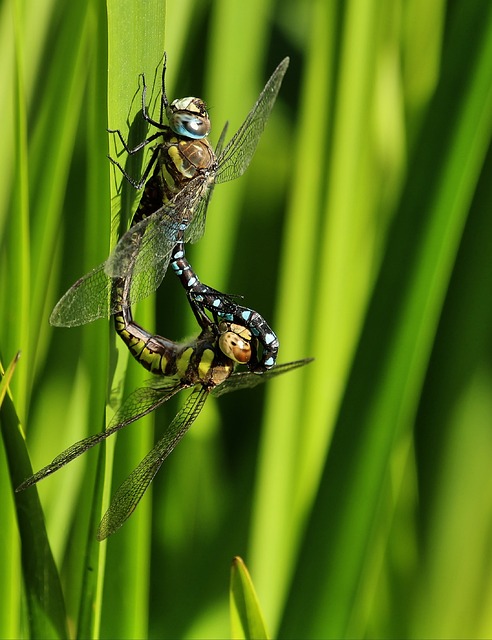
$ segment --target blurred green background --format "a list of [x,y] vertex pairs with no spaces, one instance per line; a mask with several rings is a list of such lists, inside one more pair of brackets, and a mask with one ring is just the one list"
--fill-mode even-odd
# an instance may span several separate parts
[[[2,171],[0,179],[0,358],[5,369],[20,348],[22,354],[0,414],[4,444],[0,450],[0,637],[98,636],[105,638],[229,638],[228,583],[232,556],[242,555],[250,571],[271,636],[286,638],[393,637],[490,637],[492,633],[492,474],[492,340],[492,180],[492,5],[489,1],[331,0],[173,0],[125,1],[4,0],[0,13]],[[164,49],[168,56],[168,96],[203,96],[210,109],[213,143],[227,119],[231,135],[239,127],[277,63],[288,54],[291,63],[256,155],[244,178],[216,188],[204,237],[188,254],[204,283],[239,295],[273,324],[281,343],[279,363],[314,355],[316,362],[260,388],[212,400],[163,468],[132,518],[106,545],[95,542],[94,532],[110,493],[153,445],[153,417],[135,423],[99,452],[92,451],[42,483],[21,496],[12,490],[29,472],[17,424],[22,424],[33,469],[38,470],[74,441],[104,428],[105,415],[148,377],[124,352],[107,321],[69,330],[51,328],[47,319],[56,301],[75,280],[105,259],[136,199],[110,167],[105,154],[120,152],[105,127],[117,127],[135,143],[147,135],[140,117],[139,73],[145,72],[154,102],[158,95],[158,75]],[[176,279],[168,276],[154,298],[138,306],[135,318],[148,329],[177,340],[198,332]],[[173,400],[155,415],[155,436],[159,436],[180,405]],[[127,165],[138,177],[146,155]]]

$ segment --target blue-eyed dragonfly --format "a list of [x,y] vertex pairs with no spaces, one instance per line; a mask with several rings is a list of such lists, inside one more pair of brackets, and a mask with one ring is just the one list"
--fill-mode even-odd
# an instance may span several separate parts
[[[165,62],[163,67],[161,108],[159,121],[152,120],[147,111],[145,78],[143,76],[142,111],[144,119],[159,130],[132,149],[127,146],[120,132],[115,130],[129,154],[136,153],[152,142],[156,142],[150,161],[139,181],[133,180],[117,162],[113,161],[136,188],[156,184],[166,201],[155,211],[155,195],[149,191],[143,195],[142,202],[147,196],[152,202],[151,216],[145,206],[139,207],[130,228],[122,237],[108,259],[76,282],[59,301],[51,314],[50,323],[56,326],[76,326],[116,313],[120,302],[114,294],[114,279],[132,277],[132,283],[127,304],[132,304],[154,292],[164,277],[176,243],[197,241],[203,235],[207,205],[214,185],[229,181],[242,175],[249,164],[276,98],[289,61],[286,57],[278,66],[266,84],[258,99],[239,129],[222,151],[216,155],[207,139],[210,123],[205,104],[198,98],[182,98],[169,104],[165,92]],[[164,124],[164,112],[168,119],[169,125]],[[155,172],[147,182],[152,168]]]

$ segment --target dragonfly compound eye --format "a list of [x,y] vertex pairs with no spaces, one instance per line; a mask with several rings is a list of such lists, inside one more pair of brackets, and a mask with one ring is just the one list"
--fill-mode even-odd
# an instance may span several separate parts
[[204,102],[197,98],[188,97],[174,101],[167,109],[167,115],[171,129],[177,134],[195,139],[205,138],[209,133],[211,126],[207,110]]
[[244,365],[250,361],[252,353],[250,341],[249,342],[241,337],[236,333],[232,331],[228,331],[221,334],[219,338],[219,346],[222,352],[233,361]]

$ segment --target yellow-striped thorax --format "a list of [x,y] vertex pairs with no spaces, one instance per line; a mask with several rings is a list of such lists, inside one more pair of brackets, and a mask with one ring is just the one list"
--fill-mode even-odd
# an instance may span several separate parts
[[177,343],[161,336],[151,334],[134,322],[129,308],[125,308],[115,315],[115,328],[135,359],[153,374],[176,379],[187,385],[201,384],[208,387],[214,387],[226,380],[232,373],[236,363],[247,364],[252,356],[252,336],[248,329],[235,323],[223,322],[218,325],[211,325],[202,331],[198,337],[187,342]]
[[160,174],[162,181],[162,185],[169,199],[182,190],[187,183],[201,173],[207,172],[214,164],[216,160],[215,154],[208,140],[206,139],[197,140],[180,138],[173,136],[166,141],[163,152],[164,156],[160,165]]

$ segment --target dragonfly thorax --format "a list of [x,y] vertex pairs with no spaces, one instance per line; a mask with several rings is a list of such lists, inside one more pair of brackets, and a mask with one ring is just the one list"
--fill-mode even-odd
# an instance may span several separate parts
[[[203,176],[204,189],[208,183],[207,177],[213,170],[216,165],[216,155],[207,139],[197,140],[182,138],[173,135],[161,144],[160,160],[156,165],[155,174],[159,176],[161,194],[162,194],[160,205],[170,200],[180,193],[191,180]],[[201,195],[199,190],[194,194],[197,198]]]
[[233,373],[234,367],[234,363],[228,358],[224,357],[215,350],[208,348],[200,352],[200,357],[196,371],[198,375],[198,382],[208,387],[213,387],[218,385],[225,381]]
[[168,171],[176,182],[189,180],[210,169],[214,164],[216,160],[215,154],[208,140],[193,140],[179,139],[173,137],[166,146],[167,150],[167,158],[165,158],[165,164]]
[[210,328],[203,331],[198,338],[183,346],[176,358],[176,373],[184,383],[191,385],[200,384],[205,387],[210,388],[217,386],[231,376],[235,365],[233,361],[217,347],[217,339],[213,332]]
[[166,112],[171,129],[179,135],[197,139],[204,138],[210,133],[211,125],[205,103],[201,99],[192,97],[186,97],[174,101],[167,107]]
[[223,322],[218,326],[219,336],[214,336],[216,330],[211,327],[205,329],[197,340],[190,343],[189,350],[184,350],[179,358],[181,366],[178,365],[178,372],[184,379],[188,378],[189,382],[200,383],[208,387],[214,387],[224,382],[234,371],[235,363],[247,364],[252,357],[252,336],[249,330],[243,326],[235,323]]

